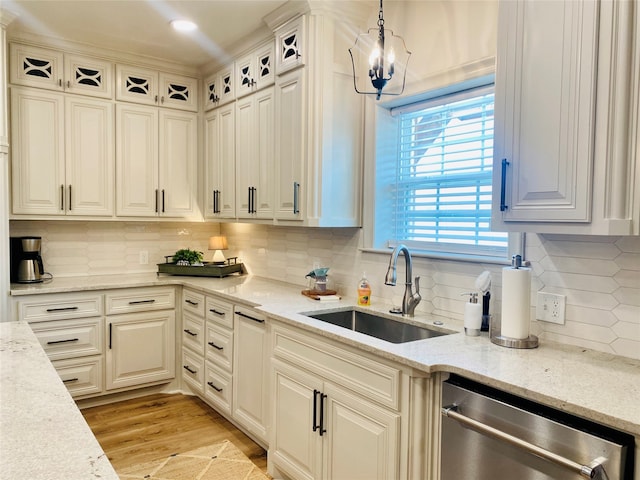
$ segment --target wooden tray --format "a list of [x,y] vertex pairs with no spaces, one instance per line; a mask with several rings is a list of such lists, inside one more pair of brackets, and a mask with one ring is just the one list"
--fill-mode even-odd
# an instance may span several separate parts
[[314,299],[318,299],[318,297],[330,295],[336,295],[338,291],[334,290],[327,290],[323,291],[312,289],[311,290],[307,289],[301,291],[302,294],[309,297]]
[[189,276],[214,277],[222,278],[234,273],[243,273],[243,265],[242,263],[219,265],[211,263],[206,263],[202,266],[189,266],[177,265],[174,263],[163,263],[157,264],[158,270],[158,274],[163,273],[174,275]]

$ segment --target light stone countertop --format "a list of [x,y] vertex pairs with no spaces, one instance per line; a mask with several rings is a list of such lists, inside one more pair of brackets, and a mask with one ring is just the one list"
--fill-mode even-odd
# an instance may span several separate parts
[[[406,321],[457,334],[400,344],[394,344],[316,320],[299,313],[353,306],[355,298],[345,298],[338,302],[314,301],[300,294],[302,287],[250,275],[219,278],[185,277],[148,274],[139,275],[62,278],[34,286],[12,285],[11,294],[15,296],[141,286],[180,285],[206,293],[214,293],[233,302],[254,306],[275,319],[344,343],[427,373],[442,371],[454,373],[603,424],[640,436],[640,361],[551,342],[541,342],[539,348],[527,350],[505,348],[491,343],[488,336],[468,337],[461,333],[461,321],[420,315]],[[375,298],[371,307],[364,307],[387,316],[390,305],[376,303]],[[433,321],[443,322],[441,326],[434,326]]]
[[118,476],[109,461],[28,324],[24,322],[0,322],[0,478],[8,480],[13,479],[45,480],[58,479],[72,480],[111,479],[117,480]]

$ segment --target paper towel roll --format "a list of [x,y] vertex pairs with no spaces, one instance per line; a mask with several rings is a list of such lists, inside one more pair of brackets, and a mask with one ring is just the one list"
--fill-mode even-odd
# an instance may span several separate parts
[[501,333],[502,336],[515,339],[525,339],[529,336],[530,318],[530,300],[531,272],[529,268],[515,268],[509,267],[503,269],[502,276],[502,288]]

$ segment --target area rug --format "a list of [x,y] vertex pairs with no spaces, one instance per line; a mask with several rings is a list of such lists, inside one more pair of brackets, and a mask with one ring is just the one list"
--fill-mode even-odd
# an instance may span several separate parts
[[167,458],[130,467],[117,472],[121,480],[132,480],[136,479],[151,480],[265,480],[269,479],[251,460],[230,441],[226,440],[222,442],[183,453],[172,454]]

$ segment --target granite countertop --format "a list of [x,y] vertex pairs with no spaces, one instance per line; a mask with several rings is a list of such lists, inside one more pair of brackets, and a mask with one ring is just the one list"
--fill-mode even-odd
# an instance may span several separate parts
[[[394,344],[316,320],[300,313],[353,306],[355,298],[345,298],[337,302],[315,301],[300,294],[301,287],[268,279],[247,275],[221,278],[187,277],[141,274],[137,275],[70,278],[55,279],[48,284],[30,285],[12,285],[11,294],[17,296],[140,286],[181,285],[207,293],[214,293],[231,301],[256,307],[275,319],[341,342],[426,373],[439,372],[454,373],[619,429],[640,436],[640,361],[572,346],[543,341],[538,348],[529,350],[511,349],[492,344],[486,334],[479,337],[467,337],[462,332],[462,321],[417,314],[413,319],[405,321],[452,333],[448,335],[401,344]],[[389,304],[379,304],[374,301],[371,307],[361,307],[388,316]]]
[[26,322],[0,322],[0,478],[40,480],[61,479],[69,480],[108,479],[119,479],[109,461],[29,326]]

